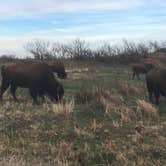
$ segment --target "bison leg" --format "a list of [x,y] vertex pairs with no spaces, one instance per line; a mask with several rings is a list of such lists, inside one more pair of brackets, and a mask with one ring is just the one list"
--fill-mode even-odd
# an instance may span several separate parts
[[149,99],[153,104],[153,96],[152,98],[153,92],[149,92]]
[[42,98],[42,100],[45,100],[44,93],[43,91],[38,91],[38,96]]
[[147,80],[146,81],[147,89],[148,91],[149,99],[153,104],[153,94],[154,90],[152,82],[151,82]]
[[155,89],[154,93],[155,97],[155,101],[156,105],[160,105],[159,104],[160,93],[159,90]]
[[18,100],[16,96],[16,92],[17,86],[15,85],[11,85],[10,90],[11,93],[15,102],[18,102]]
[[57,89],[58,102],[59,100],[61,103],[61,99],[63,98],[64,93],[64,89],[62,85],[59,85]]
[[53,97],[49,95],[49,100],[50,98],[51,102],[54,102],[54,98]]
[[38,105],[39,104],[37,98],[37,91],[35,90],[30,89],[30,94],[33,99],[33,102]]
[[139,73],[136,74],[138,80],[140,80]]
[[134,80],[135,76],[135,72],[133,72],[133,77],[132,77]]
[[133,80],[136,76],[138,80],[139,78],[140,80],[139,73],[138,72],[134,71],[133,74]]
[[2,83],[0,91],[0,99],[2,102],[3,94],[7,89],[9,87],[9,83],[5,81],[2,80]]
[[[39,97],[43,98],[41,99],[44,100],[45,100],[44,93],[43,91],[39,91],[38,93]],[[52,102],[54,102],[54,99],[51,95],[47,94],[47,95]]]
[[54,94],[52,92],[48,91],[47,90],[47,95],[51,101],[52,102],[54,102],[55,101],[54,96]]

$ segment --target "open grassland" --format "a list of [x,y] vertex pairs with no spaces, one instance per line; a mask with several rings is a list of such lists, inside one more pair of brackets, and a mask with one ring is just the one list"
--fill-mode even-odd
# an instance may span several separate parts
[[56,165],[64,166],[73,165],[77,166],[106,165],[121,165],[126,166],[130,165],[135,166],[144,165],[148,166],[155,165],[166,165],[166,99],[161,98],[161,102],[159,107],[149,104],[144,77],[141,77],[141,80],[132,80],[130,67],[126,66],[112,66],[99,63],[68,62],[66,65],[67,70],[70,72],[67,80],[60,80],[64,86],[65,94],[63,103],[59,104],[53,104],[46,98],[45,102],[40,99],[40,105],[33,105],[32,101],[27,90],[18,88],[17,95],[21,102],[15,103],[8,92],[4,96],[4,100],[0,106],[0,165],[15,166],[26,166],[35,165],[43,166]]

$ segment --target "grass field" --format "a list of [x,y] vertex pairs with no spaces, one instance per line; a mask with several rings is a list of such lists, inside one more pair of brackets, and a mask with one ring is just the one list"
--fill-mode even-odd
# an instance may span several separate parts
[[70,72],[67,80],[58,80],[64,85],[65,93],[63,104],[53,104],[46,98],[45,102],[40,99],[40,105],[33,105],[31,97],[26,89],[18,89],[17,94],[20,100],[20,103],[15,103],[8,92],[4,94],[4,99],[0,107],[0,165],[15,166],[28,166],[32,165],[43,166],[51,165],[66,166],[70,165],[81,166],[101,165],[138,166],[166,165],[166,98],[161,98],[159,107],[149,104],[144,78],[142,75],[141,80],[132,80],[130,67],[126,66],[113,66],[100,63],[80,63],[72,62],[65,65]]

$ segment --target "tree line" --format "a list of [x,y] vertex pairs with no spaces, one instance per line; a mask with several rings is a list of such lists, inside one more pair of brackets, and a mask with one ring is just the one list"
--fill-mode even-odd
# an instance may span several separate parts
[[96,48],[89,43],[85,41],[78,38],[66,44],[60,43],[51,43],[47,41],[37,40],[32,41],[27,43],[24,47],[27,51],[31,53],[34,59],[45,60],[57,59],[60,58],[64,59],[85,60],[93,60],[101,62],[118,64],[116,63],[125,64],[132,62],[136,62],[140,60],[142,58],[144,58],[156,52],[165,52],[166,54],[166,42],[148,41],[150,42],[130,42],[127,40],[123,40],[120,44],[116,45],[112,45],[108,43],[101,44],[101,45]]

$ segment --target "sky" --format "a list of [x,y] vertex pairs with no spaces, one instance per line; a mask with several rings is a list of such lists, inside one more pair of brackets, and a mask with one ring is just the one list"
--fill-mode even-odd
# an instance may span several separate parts
[[7,54],[13,54],[20,57],[30,56],[29,55],[24,48],[27,42],[30,42],[36,40],[43,40],[53,42],[68,42],[73,39],[78,38],[94,43],[100,43],[105,42],[116,43],[124,39],[132,41],[144,41],[153,40],[162,41],[166,39],[166,0],[5,0],[1,0],[0,5],[0,55]]

